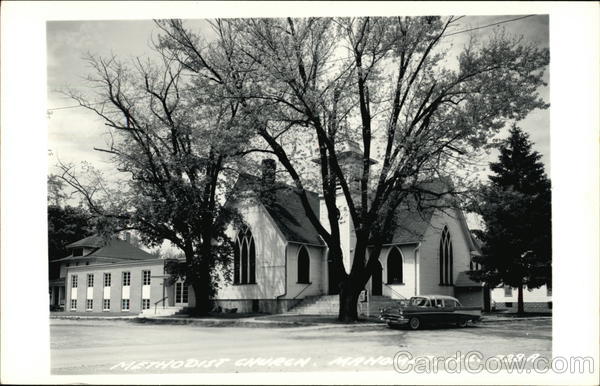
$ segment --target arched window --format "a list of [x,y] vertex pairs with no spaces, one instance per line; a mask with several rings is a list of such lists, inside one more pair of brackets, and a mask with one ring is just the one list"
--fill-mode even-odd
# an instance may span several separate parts
[[252,284],[256,283],[255,271],[256,267],[256,259],[255,244],[253,239],[251,235],[250,234],[249,259],[249,266],[248,283]]
[[239,237],[236,237],[236,239],[234,247],[234,269],[233,276],[234,284],[239,284],[240,282],[240,250],[241,246],[240,242]]
[[306,248],[303,246],[299,249],[298,256],[297,268],[298,276],[298,283],[304,283],[306,284],[310,283],[310,258]]
[[388,284],[403,284],[403,258],[401,253],[398,247],[394,247],[388,254],[387,263],[387,278]]
[[247,284],[248,282],[248,274],[247,276],[248,268],[248,244],[246,239],[244,238],[242,242],[241,256],[241,284]]
[[453,257],[452,244],[449,232],[447,226],[445,226],[442,232],[439,248],[440,284],[443,285],[453,285]]
[[252,284],[256,283],[256,252],[255,245],[252,234],[249,228],[246,227],[238,233],[234,248],[234,284]]

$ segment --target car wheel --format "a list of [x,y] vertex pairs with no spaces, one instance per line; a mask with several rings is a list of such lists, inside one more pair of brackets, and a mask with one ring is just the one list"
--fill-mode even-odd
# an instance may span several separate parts
[[465,320],[458,321],[457,324],[458,327],[463,327],[461,328],[467,327],[468,321],[467,319],[463,319]]
[[411,317],[409,321],[409,325],[410,329],[415,330],[419,329],[421,327],[421,323],[419,318],[415,317]]

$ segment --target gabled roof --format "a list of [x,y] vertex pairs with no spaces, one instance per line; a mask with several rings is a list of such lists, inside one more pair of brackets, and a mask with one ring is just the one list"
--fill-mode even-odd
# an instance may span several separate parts
[[392,238],[392,244],[406,244],[417,243],[421,241],[425,235],[425,233],[430,225],[431,218],[434,211],[432,208],[428,208],[419,213],[417,210],[399,209],[396,213],[397,222],[396,229]]
[[[314,227],[308,218],[306,214],[299,195],[292,186],[281,183],[275,183],[270,190],[273,194],[273,200],[270,202],[264,199],[261,199],[259,194],[255,193],[252,196],[259,199],[274,221],[281,232],[288,241],[318,245],[325,245]],[[260,188],[260,178],[247,174],[241,174],[236,185],[235,190],[240,192],[244,191],[249,192],[257,192]],[[307,196],[311,207],[316,216],[319,217],[319,198],[317,193],[307,191]]]
[[404,244],[417,243],[423,239],[428,228],[435,210],[453,210],[464,234],[470,251],[473,256],[479,254],[480,250],[474,241],[463,214],[461,210],[456,208],[454,209],[446,203],[444,203],[445,198],[441,195],[452,190],[453,186],[452,181],[448,178],[439,178],[434,180],[424,182],[418,187],[422,189],[421,196],[424,208],[418,211],[415,199],[409,199],[404,207],[398,209],[396,213],[397,225],[392,240],[391,244]]

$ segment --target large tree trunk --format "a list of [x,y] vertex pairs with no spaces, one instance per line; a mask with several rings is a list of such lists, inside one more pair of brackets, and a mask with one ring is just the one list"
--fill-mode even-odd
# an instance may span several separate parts
[[188,266],[188,280],[194,291],[195,303],[194,307],[191,311],[192,315],[199,316],[207,315],[210,310],[211,283],[207,265],[206,263],[201,261]]
[[353,322],[358,320],[358,316],[357,305],[359,296],[365,285],[371,276],[370,265],[365,266],[364,262],[366,251],[366,242],[362,242],[358,240],[355,246],[354,257],[351,274],[342,282],[339,299],[339,309],[338,320],[344,322]]
[[350,279],[346,279],[342,284],[339,296],[339,309],[338,320],[344,322],[353,322],[358,320],[357,304],[361,289],[357,289],[355,284]]
[[523,290],[523,285],[519,285],[518,288],[518,299],[517,304],[518,302],[517,313],[519,314],[523,314],[524,312]]

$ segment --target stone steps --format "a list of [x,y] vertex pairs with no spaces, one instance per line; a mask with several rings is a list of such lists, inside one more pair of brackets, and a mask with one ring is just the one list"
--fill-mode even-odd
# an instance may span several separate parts
[[168,306],[170,307],[157,307],[156,309],[152,308],[151,309],[143,310],[140,316],[152,317],[161,316],[171,316],[176,314],[182,311],[185,308],[180,306],[174,307]]

